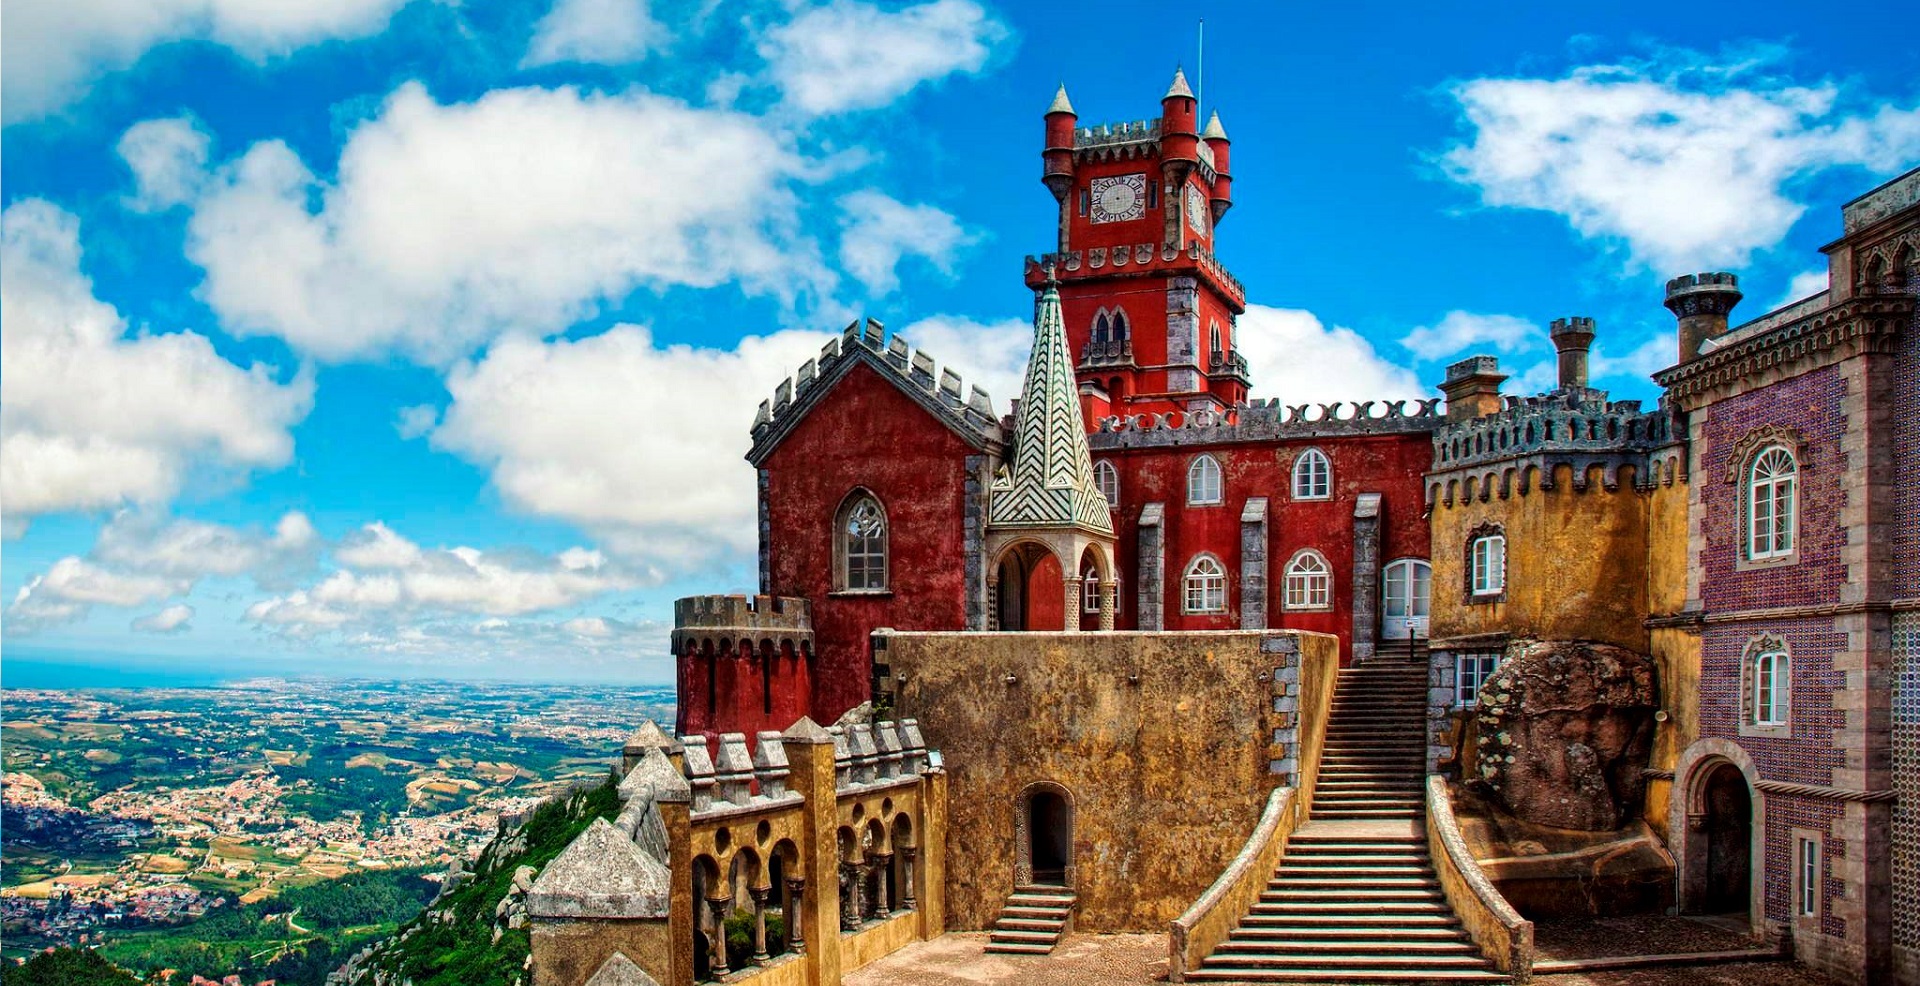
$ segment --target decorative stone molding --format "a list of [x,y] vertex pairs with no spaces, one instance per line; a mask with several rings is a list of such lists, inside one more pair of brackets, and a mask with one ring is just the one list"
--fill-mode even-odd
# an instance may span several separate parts
[[1807,453],[1807,443],[1801,433],[1792,427],[1776,424],[1767,424],[1748,433],[1733,444],[1728,456],[1725,481],[1730,484],[1739,482],[1744,475],[1754,456],[1764,449],[1776,445],[1784,446],[1794,455],[1797,472],[1802,474],[1813,471]]

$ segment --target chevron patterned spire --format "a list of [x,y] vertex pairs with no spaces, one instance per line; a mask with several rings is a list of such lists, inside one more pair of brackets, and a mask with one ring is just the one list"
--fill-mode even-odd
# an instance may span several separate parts
[[1113,530],[1109,507],[1095,482],[1058,292],[1051,280],[1040,296],[1036,310],[1033,347],[1026,373],[1016,429],[1016,447],[1008,475],[994,484],[989,517],[990,527],[1076,527],[1110,536]]

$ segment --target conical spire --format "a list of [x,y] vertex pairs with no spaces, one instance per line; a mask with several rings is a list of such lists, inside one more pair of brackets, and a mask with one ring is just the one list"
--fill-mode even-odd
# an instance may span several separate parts
[[1178,68],[1167,93],[1163,96],[1163,100],[1176,97],[1195,98],[1184,74],[1183,68]]
[[1112,535],[1111,512],[1095,481],[1057,287],[1050,281],[1040,296],[1036,311],[1033,347],[1026,374],[1016,429],[1016,448],[1008,477],[995,483],[988,522],[995,527],[1077,527],[1097,533]]
[[1056,94],[1046,112],[1047,115],[1064,112],[1070,114],[1077,114],[1069,99],[1064,83],[1059,86]]
[[1211,113],[1209,120],[1203,132],[1201,137],[1212,139],[1227,139],[1227,135],[1220,121],[1217,110]]

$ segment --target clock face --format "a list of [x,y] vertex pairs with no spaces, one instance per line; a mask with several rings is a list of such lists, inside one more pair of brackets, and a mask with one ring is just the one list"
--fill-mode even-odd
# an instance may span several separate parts
[[1092,179],[1090,185],[1091,201],[1090,217],[1093,224],[1140,219],[1144,213],[1146,177],[1143,173]]
[[1190,184],[1186,186],[1185,207],[1187,222],[1194,230],[1203,234],[1207,232],[1211,216],[1207,197],[1197,185]]

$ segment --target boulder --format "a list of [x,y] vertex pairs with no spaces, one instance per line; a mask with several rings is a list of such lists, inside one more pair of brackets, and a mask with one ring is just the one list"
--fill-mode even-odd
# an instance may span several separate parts
[[1476,714],[1477,749],[1472,779],[1514,816],[1537,825],[1592,832],[1617,830],[1637,817],[1642,805],[1656,709],[1655,666],[1648,656],[1613,645],[1573,641],[1545,641],[1523,645],[1484,684]]

